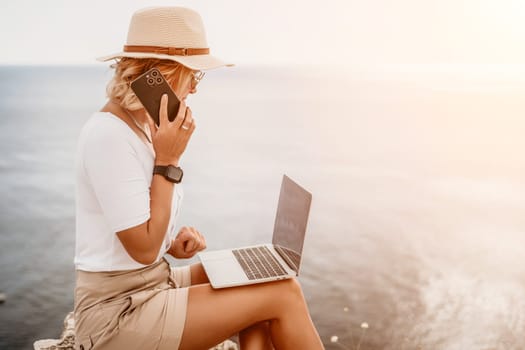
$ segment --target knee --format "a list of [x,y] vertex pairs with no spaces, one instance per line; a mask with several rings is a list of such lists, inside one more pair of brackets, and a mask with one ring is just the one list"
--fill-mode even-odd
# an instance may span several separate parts
[[305,308],[305,303],[301,287],[296,278],[291,278],[280,281],[260,285],[264,296],[264,300],[268,302],[264,304],[264,309],[270,312],[272,316],[269,318],[279,318],[285,315],[289,315],[297,310]]
[[300,284],[297,278],[290,278],[281,282],[282,284],[283,293],[292,299],[298,301],[296,300],[302,301],[304,297],[303,296],[302,289]]

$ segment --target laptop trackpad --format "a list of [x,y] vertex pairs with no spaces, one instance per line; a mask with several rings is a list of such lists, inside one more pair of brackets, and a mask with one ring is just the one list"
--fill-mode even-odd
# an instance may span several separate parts
[[246,275],[233,255],[232,253],[230,258],[216,259],[211,260],[207,261],[205,265],[205,269],[209,279],[213,286],[217,285],[220,286],[228,285],[232,283],[236,284],[243,280],[247,281],[248,279]]

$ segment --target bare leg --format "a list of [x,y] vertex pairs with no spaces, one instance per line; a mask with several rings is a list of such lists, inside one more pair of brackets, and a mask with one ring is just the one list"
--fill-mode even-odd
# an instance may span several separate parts
[[209,283],[209,280],[203,268],[201,263],[197,263],[190,265],[191,277],[191,286],[205,283]]
[[274,350],[271,340],[270,336],[269,321],[263,321],[265,322],[258,323],[246,329],[242,330],[239,334],[240,346],[241,350]]
[[272,342],[276,349],[282,350],[293,349],[313,350],[324,349],[317,332],[310,318],[307,307],[299,282],[295,278],[282,281],[215,290],[208,284],[203,284],[190,287],[189,292],[186,321],[181,342],[180,349],[208,349],[226,339],[232,335],[263,321],[269,321],[269,330]]
[[[239,332],[239,341],[241,349],[246,350],[274,350],[270,337],[269,326],[269,322],[261,322],[246,329]],[[201,263],[195,263],[190,266],[191,274],[191,281],[192,285],[209,283],[209,280]]]

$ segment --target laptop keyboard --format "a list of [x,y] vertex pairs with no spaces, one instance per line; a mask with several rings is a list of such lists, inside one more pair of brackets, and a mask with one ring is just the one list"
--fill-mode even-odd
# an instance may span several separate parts
[[297,273],[298,273],[301,256],[297,253],[289,249],[282,247],[275,245],[277,246],[274,246],[276,250],[279,254],[285,261],[288,265],[290,267]]
[[287,274],[283,267],[271,253],[269,249],[265,246],[260,247],[246,248],[233,250],[233,253],[241,265],[249,279],[252,280],[276,276],[288,275]]

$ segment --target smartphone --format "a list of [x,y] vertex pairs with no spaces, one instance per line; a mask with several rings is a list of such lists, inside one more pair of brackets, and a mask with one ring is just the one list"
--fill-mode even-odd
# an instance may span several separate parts
[[157,68],[151,68],[131,82],[130,86],[133,91],[155,123],[159,127],[159,121],[160,101],[163,94],[168,94],[168,120],[173,121],[178,113],[180,102],[179,100],[162,74]]

